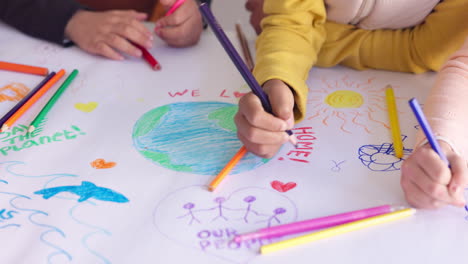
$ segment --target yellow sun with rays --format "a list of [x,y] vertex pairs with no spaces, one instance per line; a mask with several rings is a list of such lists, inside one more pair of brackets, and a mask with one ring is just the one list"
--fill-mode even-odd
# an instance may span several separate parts
[[372,133],[370,127],[373,122],[388,129],[390,126],[385,122],[388,122],[386,115],[381,113],[386,111],[385,94],[385,86],[376,89],[373,84],[374,79],[370,78],[363,82],[350,81],[348,76],[345,76],[339,80],[330,80],[323,78],[321,80],[323,84],[321,87],[315,87],[311,89],[308,102],[310,115],[306,116],[308,120],[317,119],[321,120],[321,123],[327,126],[331,123],[338,122],[340,128],[343,132],[350,133],[356,128],[364,130],[368,133]]

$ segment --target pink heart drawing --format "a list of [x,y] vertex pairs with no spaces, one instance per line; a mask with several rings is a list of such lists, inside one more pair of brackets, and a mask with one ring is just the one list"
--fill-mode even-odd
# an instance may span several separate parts
[[284,195],[269,189],[254,187],[243,188],[232,191],[217,190],[216,193],[207,191],[205,186],[196,185],[183,188],[170,193],[156,205],[153,215],[154,226],[163,236],[179,245],[196,250],[203,254],[234,263],[245,263],[257,256],[261,245],[275,241],[276,240],[255,239],[239,242],[232,241],[235,235],[252,231],[267,227],[297,221],[297,209],[295,203]]
[[297,184],[294,182],[283,183],[283,182],[274,180],[276,181],[272,181],[271,184],[272,188],[280,192],[286,192],[296,187]]

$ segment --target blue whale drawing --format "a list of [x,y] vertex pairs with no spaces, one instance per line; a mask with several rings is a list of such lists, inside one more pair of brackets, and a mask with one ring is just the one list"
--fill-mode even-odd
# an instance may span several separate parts
[[43,199],[48,199],[62,192],[67,192],[75,194],[79,196],[78,202],[82,202],[87,200],[93,198],[97,200],[114,202],[119,203],[125,203],[129,201],[125,196],[117,192],[107,188],[97,186],[92,183],[84,180],[80,186],[62,186],[43,189],[38,191],[34,192],[34,194],[43,195]]

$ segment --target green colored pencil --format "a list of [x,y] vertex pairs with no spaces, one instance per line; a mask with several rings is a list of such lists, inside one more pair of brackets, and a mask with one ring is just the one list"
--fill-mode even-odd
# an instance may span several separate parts
[[76,76],[78,74],[78,70],[74,69],[72,72],[57,90],[44,107],[39,113],[36,117],[31,123],[28,130],[29,132],[33,132],[44,119],[48,113],[52,108],[59,98],[70,84]]

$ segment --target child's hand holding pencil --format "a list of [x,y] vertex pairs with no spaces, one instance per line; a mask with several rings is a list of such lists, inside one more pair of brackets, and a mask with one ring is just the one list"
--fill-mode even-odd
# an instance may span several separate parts
[[167,11],[164,17],[156,21],[154,32],[163,40],[170,45],[176,47],[181,47],[195,45],[199,41],[203,27],[203,21],[200,13],[198,10],[198,6],[195,0],[160,0],[159,2]]
[[462,207],[466,204],[464,196],[464,190],[468,185],[468,168],[465,159],[456,153],[447,141],[447,139],[441,138],[437,138],[434,134],[417,100],[414,97],[409,103],[427,139],[427,143],[417,148],[410,157],[405,160],[401,169],[402,174],[401,179],[401,184],[406,196],[407,201],[412,205],[418,208],[435,209],[447,205],[452,205]]
[[295,103],[293,94],[291,90],[286,84],[279,80],[270,80],[264,84],[263,89],[267,94],[272,106],[274,115],[270,114],[263,108],[260,100],[255,94],[251,93],[244,95],[239,102],[239,110],[235,117],[235,122],[238,129],[238,136],[248,151],[265,158],[270,158],[274,156],[283,144],[290,140],[290,136],[285,131],[293,128],[294,122],[294,117],[293,110]]

